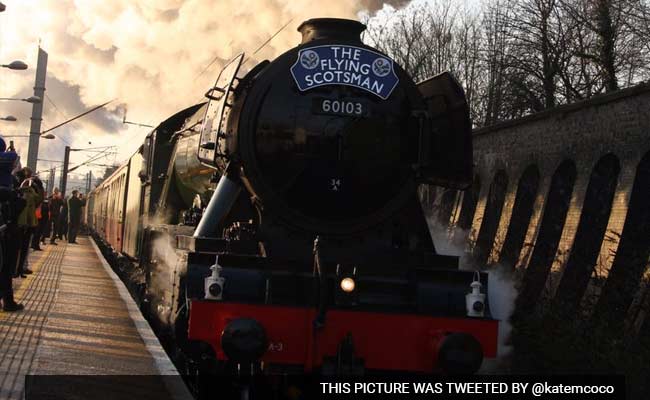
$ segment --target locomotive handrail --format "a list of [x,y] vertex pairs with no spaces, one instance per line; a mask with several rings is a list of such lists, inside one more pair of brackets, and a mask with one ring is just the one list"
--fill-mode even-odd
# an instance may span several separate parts
[[[211,100],[220,101],[223,96],[226,92],[226,90],[216,87],[212,87],[203,95],[207,98]],[[221,95],[217,97],[218,96],[213,96],[212,93],[213,91],[217,91],[221,93]]]
[[418,138],[419,144],[417,172],[420,173],[420,169],[430,164],[431,163],[426,161],[429,160],[430,146],[430,136],[425,133],[431,129],[430,124],[430,113],[424,110],[415,110],[411,113],[413,117],[417,118],[418,122]]
[[201,144],[200,147],[207,150],[215,150],[216,148],[216,144],[213,142],[208,142]]
[[318,296],[317,313],[316,317],[312,323],[315,329],[320,329],[324,327],[325,323],[327,308],[326,310],[327,296],[327,281],[325,268],[320,256],[320,237],[316,236],[313,247],[314,263],[314,272],[318,277]]
[[[211,100],[206,109],[200,136],[198,151],[198,158],[201,163],[209,167],[214,168],[217,164],[217,158],[225,156],[224,152],[220,150],[219,138],[223,138],[222,131],[224,116],[227,115],[226,108],[230,108],[233,106],[227,101],[232,89],[232,85],[241,65],[244,54],[242,53],[230,61],[221,71],[218,76],[213,87],[205,93],[205,97]],[[207,146],[210,142],[214,142],[214,148],[203,147],[204,143]],[[214,95],[217,91],[221,95]]]

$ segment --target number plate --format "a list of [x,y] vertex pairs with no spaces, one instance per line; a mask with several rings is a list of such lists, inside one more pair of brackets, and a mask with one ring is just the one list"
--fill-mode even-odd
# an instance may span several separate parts
[[314,98],[312,105],[312,113],[317,114],[348,116],[361,117],[370,115],[369,105],[367,102],[356,99],[340,99]]

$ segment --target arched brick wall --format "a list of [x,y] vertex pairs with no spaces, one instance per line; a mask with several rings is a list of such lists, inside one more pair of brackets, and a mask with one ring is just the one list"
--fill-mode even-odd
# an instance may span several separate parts
[[600,159],[592,171],[583,203],[579,222],[573,245],[556,294],[555,299],[561,303],[565,312],[569,313],[578,308],[595,268],[609,219],[618,177],[620,170],[620,164],[617,157],[610,153]]
[[525,272],[519,298],[519,307],[527,311],[533,310],[545,286],[559,245],[567,214],[576,176],[576,167],[572,160],[565,160],[557,169],[553,175],[546,199],[543,216],[541,219],[539,233],[527,268]]
[[505,170],[499,170],[496,173],[490,187],[484,212],[473,253],[476,264],[482,266],[486,264],[492,248],[502,213],[506,191],[508,183],[508,178]]
[[[496,261],[516,266],[524,271],[520,289],[528,294],[528,306],[534,306],[542,295],[565,300],[577,307],[582,300],[582,307],[599,318],[623,320],[630,303],[636,301],[641,275],[649,268],[646,253],[650,251],[647,215],[650,196],[641,185],[647,186],[648,153],[650,149],[650,83],[637,86],[475,131],[473,139],[475,172],[482,184],[457,196],[454,205],[458,218],[447,221],[470,232],[468,247],[480,262]],[[523,179],[534,165],[538,173],[537,182]],[[594,176],[606,175],[605,183],[595,185]],[[594,192],[608,192],[603,201],[594,198]],[[646,317],[638,326],[650,327],[650,317]],[[596,303],[587,304],[586,297],[596,297]],[[621,293],[621,288],[631,286],[637,288]],[[495,184],[497,175],[505,179]],[[607,304],[617,311],[609,313]],[[501,193],[494,186],[505,189]],[[458,241],[458,234],[450,236]]]
[[595,318],[601,322],[612,326],[621,324],[620,316],[626,314],[633,300],[634,294],[639,287],[639,283],[648,267],[650,256],[650,152],[643,157],[638,166],[630,198],[628,211],[621,237],[609,275],[606,281],[599,299],[595,313]]
[[538,189],[540,177],[539,170],[536,165],[530,165],[524,172],[518,182],[514,204],[503,246],[500,253],[499,262],[509,267],[514,267],[519,259],[529,224],[532,216],[534,203]]

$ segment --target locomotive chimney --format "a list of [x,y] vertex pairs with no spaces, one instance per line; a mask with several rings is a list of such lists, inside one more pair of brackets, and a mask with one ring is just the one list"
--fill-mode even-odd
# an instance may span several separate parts
[[298,31],[302,34],[302,40],[301,45],[314,40],[319,40],[323,39],[332,40],[352,41],[361,42],[360,34],[366,29],[366,25],[354,20],[331,18],[317,18],[305,21],[298,27]]

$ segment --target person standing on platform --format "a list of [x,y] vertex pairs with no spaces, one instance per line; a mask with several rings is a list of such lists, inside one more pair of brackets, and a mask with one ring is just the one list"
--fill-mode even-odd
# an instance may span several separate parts
[[62,197],[62,205],[59,217],[59,223],[58,238],[62,240],[65,238],[67,241],[68,235],[67,237],[68,225],[68,205],[69,197],[66,199]]
[[45,197],[44,188],[42,181],[35,175],[32,179],[32,186],[35,190],[38,195],[38,199],[35,210],[35,216],[37,220],[37,223],[35,227],[33,227],[32,234],[32,241],[31,246],[33,250],[37,251],[41,251],[40,244],[42,233],[44,226],[42,222],[44,216],[41,209],[42,203]]
[[18,197],[14,187],[18,182],[12,173],[18,159],[17,154],[13,151],[6,151],[6,144],[2,138],[0,138],[0,226],[4,228],[0,232],[0,298],[2,302],[2,310],[6,312],[21,311],[25,306],[16,302],[14,298],[12,279],[17,261],[19,244],[17,240],[17,217],[25,203]]
[[49,238],[50,232],[50,209],[49,198],[44,198],[40,206],[41,219],[39,219],[39,224],[38,228],[39,232],[39,239],[42,245],[46,245],[45,239]]
[[32,272],[26,265],[31,236],[37,226],[36,211],[36,207],[40,200],[40,196],[35,188],[34,180],[30,179],[25,179],[20,186],[19,193],[25,201],[25,205],[17,220],[18,230],[17,241],[20,245],[20,248],[16,270],[15,277],[19,276],[24,277]]
[[81,221],[81,215],[82,207],[86,205],[86,201],[83,197],[83,194],[80,194],[77,190],[73,190],[72,195],[68,203],[68,222],[69,226],[68,231],[68,243],[77,244],[76,239]]
[[56,238],[58,237],[60,229],[60,220],[61,209],[63,205],[63,200],[60,193],[58,188],[54,188],[52,195],[49,197],[50,223],[51,236],[50,237],[50,244],[56,245]]

